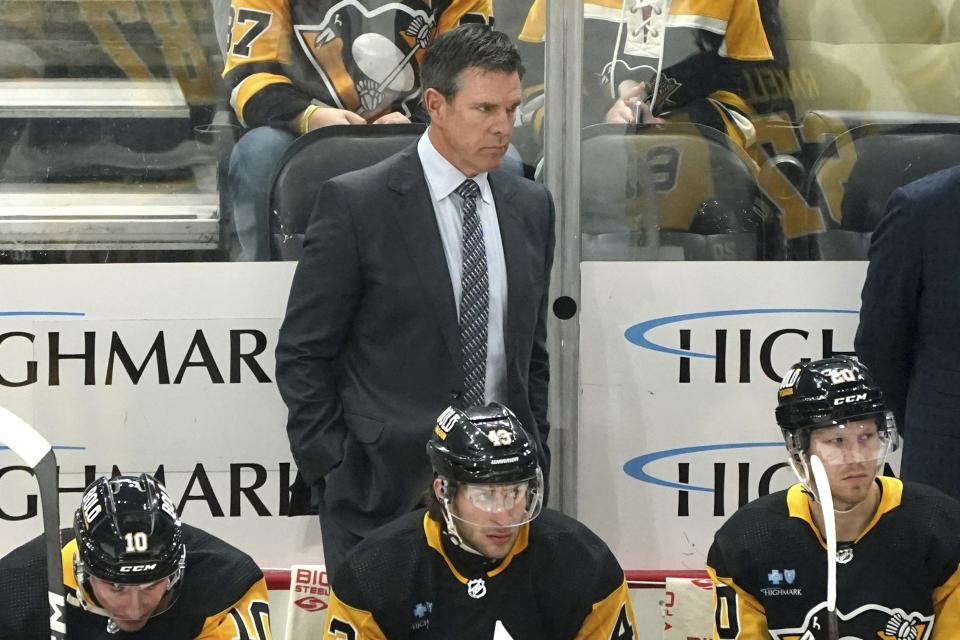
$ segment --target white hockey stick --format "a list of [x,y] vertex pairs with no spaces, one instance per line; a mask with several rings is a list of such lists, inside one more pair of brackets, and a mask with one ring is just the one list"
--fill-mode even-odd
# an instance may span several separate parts
[[829,640],[838,640],[839,636],[836,608],[836,566],[837,538],[833,500],[828,478],[824,465],[817,455],[812,455],[810,461],[823,517],[827,550],[827,592],[826,596],[827,610],[827,627]]
[[64,640],[66,636],[64,593],[61,556],[59,515],[58,474],[55,456],[52,448],[46,440],[23,420],[5,408],[0,407],[0,444],[6,445],[32,469],[38,483],[41,500],[45,542],[50,631],[51,640]]

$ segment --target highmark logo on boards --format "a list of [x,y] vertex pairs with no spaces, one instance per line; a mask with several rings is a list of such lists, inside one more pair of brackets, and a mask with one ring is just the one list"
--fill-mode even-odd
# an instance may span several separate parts
[[[729,382],[768,385],[767,380],[779,383],[787,368],[795,362],[852,353],[852,340],[857,318],[857,310],[817,308],[753,308],[696,312],[653,318],[630,326],[623,335],[632,344],[656,353],[654,368],[681,383],[721,384]],[[725,516],[755,498],[787,487],[796,480],[786,461],[786,450],[782,440],[772,441],[704,444],[644,453],[627,461],[623,466],[624,473],[640,482],[676,491],[676,516],[705,515],[699,511],[712,508],[712,516]],[[713,498],[690,500],[699,493]],[[676,358],[677,370],[668,364]]]
[[[86,330],[83,323],[71,328],[39,332],[29,323],[22,330],[0,323],[0,387],[21,387],[39,384],[58,386],[65,383],[109,386],[122,378],[133,384],[193,384],[208,381],[213,384],[273,383],[267,372],[266,354],[272,352],[267,333],[259,329],[246,327],[230,328],[180,327],[177,321],[156,320],[135,328],[123,320],[124,330]],[[0,318],[76,318],[86,320],[86,313],[75,311],[0,311]]]
[[[149,473],[166,486],[172,495],[180,497],[176,507],[177,514],[208,516],[213,518],[268,517],[290,515],[296,469],[291,463],[264,460],[240,462],[198,461],[192,456],[146,468],[135,468],[129,460],[95,465],[90,463],[91,451],[101,449],[74,445],[55,445],[58,454],[58,486],[62,504],[70,504],[74,499],[70,494],[79,495],[100,475]],[[5,446],[0,446],[0,522],[28,520],[40,516],[40,504],[32,470]],[[0,525],[0,548],[4,547],[3,530]]]
[[[682,517],[690,516],[690,492],[713,493],[713,516],[724,516],[753,499],[783,488],[793,481],[793,476],[788,468],[783,475],[776,473],[788,466],[784,441],[768,442],[750,442],[693,446],[652,452],[627,460],[622,469],[629,476],[642,482],[677,490],[677,516]],[[755,464],[742,459],[743,450],[762,448],[768,449],[770,463]],[[651,465],[663,470],[671,468],[673,462],[676,466],[675,481],[664,478],[665,471],[653,472],[646,468]],[[691,477],[691,469],[698,470],[697,477],[712,475],[711,485],[695,484]],[[735,492],[737,500],[735,505],[728,505],[726,498],[731,492]],[[703,470],[706,465],[712,467],[712,473]]]
[[[654,318],[632,325],[623,333],[626,340],[642,348],[678,357],[678,383],[690,383],[696,374],[704,381],[709,374],[715,383],[737,382],[750,383],[757,366],[765,377],[778,383],[783,375],[774,364],[773,349],[777,347],[777,362],[786,367],[797,361],[824,358],[839,354],[853,354],[852,344],[836,345],[835,332],[842,326],[845,334],[852,334],[858,311],[845,309],[790,308],[757,308],[698,312]],[[665,337],[670,327],[676,330],[676,346],[670,346]],[[694,351],[693,345],[711,344],[713,352]],[[712,363],[712,367],[694,367],[693,361]],[[648,334],[658,329],[656,342]]]

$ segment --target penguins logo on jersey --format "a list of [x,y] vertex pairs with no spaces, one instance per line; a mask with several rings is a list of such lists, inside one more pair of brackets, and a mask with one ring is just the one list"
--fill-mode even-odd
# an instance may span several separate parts
[[406,114],[411,113],[408,104],[420,97],[418,60],[437,32],[437,10],[413,9],[401,3],[388,3],[369,10],[361,0],[344,0],[333,5],[317,25],[295,25],[297,40],[340,108],[351,110],[368,118],[377,115],[397,99],[401,99]]
[[[880,605],[870,604],[859,607],[849,614],[845,614],[838,609],[837,614],[839,621],[839,636],[845,640],[929,640],[932,634],[934,619],[933,615],[925,615],[915,612],[907,613],[900,609],[890,609]],[[769,630],[773,640],[828,640],[825,602],[808,612],[802,628]]]

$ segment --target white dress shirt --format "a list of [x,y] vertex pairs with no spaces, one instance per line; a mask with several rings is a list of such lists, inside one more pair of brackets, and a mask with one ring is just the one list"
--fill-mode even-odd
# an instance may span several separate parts
[[[503,248],[495,205],[487,175],[485,171],[473,177],[480,189],[477,210],[483,232],[487,263],[489,290],[489,304],[485,390],[485,399],[487,403],[494,401],[506,404],[507,397],[504,331],[507,309],[507,278]],[[425,131],[418,143],[418,152],[428,187],[441,237],[445,256],[458,310],[458,318],[462,287],[462,224],[461,197],[454,191],[467,177],[437,151]]]

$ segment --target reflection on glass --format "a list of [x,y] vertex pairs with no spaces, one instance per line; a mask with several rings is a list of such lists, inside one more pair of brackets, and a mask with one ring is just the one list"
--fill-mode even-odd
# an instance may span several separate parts
[[[902,2],[843,3],[805,0],[584,0],[583,68],[580,83],[585,127],[617,123],[627,137],[604,162],[604,174],[584,163],[583,229],[585,255],[622,255],[608,248],[622,242],[635,257],[702,259],[865,259],[870,234],[892,189],[955,162],[951,140],[960,117],[960,81],[955,62],[960,39],[960,4],[947,0],[917,0],[904,12]],[[228,0],[0,0],[0,262],[227,260],[240,258],[224,180],[226,161],[241,130],[229,102],[231,93],[221,76],[225,52],[258,23],[247,14],[240,30]],[[512,3],[495,0],[498,27],[517,37],[527,68],[524,100],[514,142],[531,174],[542,158],[542,126],[550,111],[543,92],[547,0]],[[588,132],[584,133],[584,155],[613,134]],[[696,143],[676,131],[677,124],[698,125],[702,140]],[[602,252],[588,235],[605,237]],[[368,8],[382,2],[357,0]]]
[[[960,43],[960,8],[944,0],[923,0],[907,18],[893,2],[872,3],[867,16],[863,6],[795,0],[731,0],[705,3],[656,0],[584,0],[583,141],[582,221],[584,259],[865,259],[869,236],[883,210],[881,201],[896,187],[953,161],[945,140],[933,144],[932,160],[923,162],[895,150],[923,144],[921,122],[945,136],[959,119],[960,101],[945,98],[960,90],[958,77],[948,72],[951,48]],[[530,143],[524,149],[529,163],[539,152],[539,131],[550,109],[542,100],[542,74],[536,54],[545,41],[546,0],[533,0],[520,38],[532,60],[522,117]],[[624,128],[623,136],[658,135],[658,140],[608,140],[614,133],[591,131],[590,127],[604,122],[645,126],[652,131]],[[698,124],[705,139],[700,144],[677,140],[676,123]],[[887,167],[866,159],[875,149],[889,148]],[[645,201],[637,196],[647,184],[655,196]],[[619,180],[608,175],[617,170],[630,173]]]
[[222,260],[218,175],[218,166],[231,142],[229,129],[214,133],[218,99],[216,90],[220,51],[216,42],[210,3],[205,0],[175,0],[157,2],[65,0],[40,4],[9,0],[0,3],[0,28],[5,56],[0,69],[0,262],[149,261],[179,259]]

